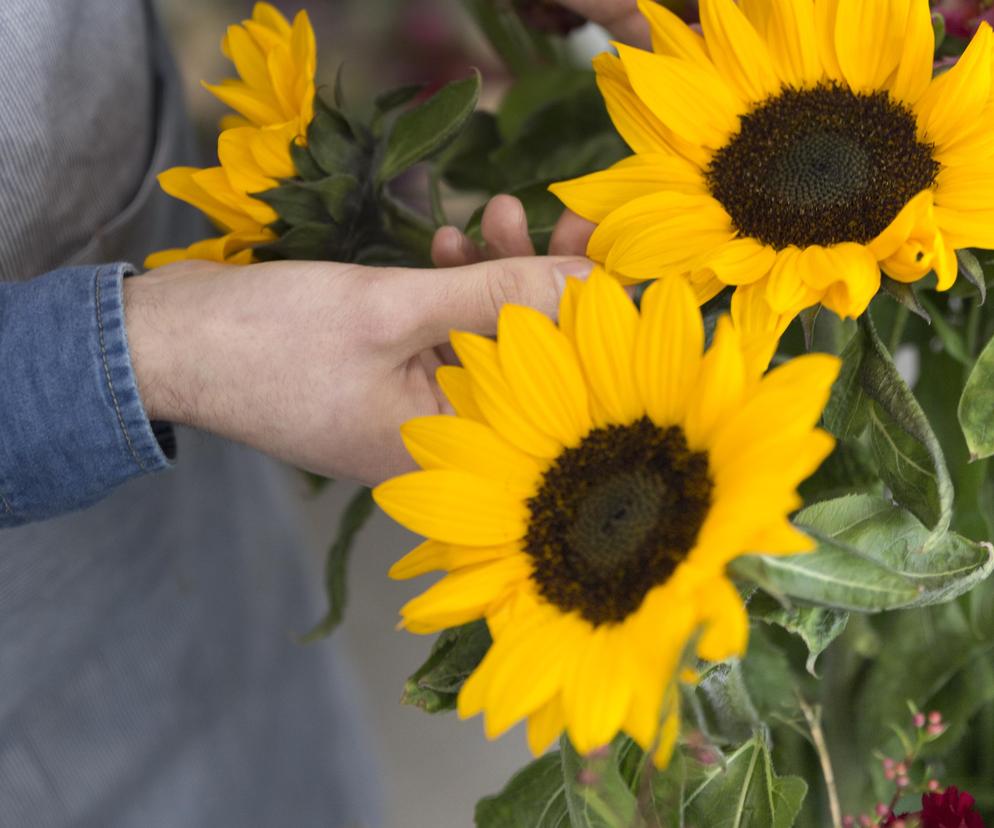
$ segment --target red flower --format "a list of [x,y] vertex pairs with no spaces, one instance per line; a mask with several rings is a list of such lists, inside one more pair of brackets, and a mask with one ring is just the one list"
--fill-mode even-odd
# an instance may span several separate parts
[[923,828],[984,828],[984,823],[979,813],[974,810],[975,799],[967,792],[959,792],[955,786],[951,786],[942,793],[925,793],[922,798],[921,824]]
[[881,824],[881,828],[886,828],[900,823],[919,828],[985,828],[982,818],[973,808],[975,800],[969,793],[961,792],[953,785],[944,792],[925,793],[922,797],[922,811],[897,815],[891,812]]

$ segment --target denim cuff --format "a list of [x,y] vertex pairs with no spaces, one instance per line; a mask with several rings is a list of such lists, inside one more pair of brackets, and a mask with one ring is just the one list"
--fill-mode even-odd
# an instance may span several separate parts
[[168,468],[171,463],[162,447],[174,441],[168,426],[158,425],[162,444],[143,407],[132,368],[126,337],[122,291],[123,278],[136,272],[129,264],[63,268],[24,283],[0,285],[0,359],[6,369],[0,407],[0,527],[46,518],[93,503],[130,478]]

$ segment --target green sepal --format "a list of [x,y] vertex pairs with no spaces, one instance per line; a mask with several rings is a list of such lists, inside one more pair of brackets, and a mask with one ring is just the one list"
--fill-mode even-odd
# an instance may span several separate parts
[[883,291],[900,304],[927,322],[931,322],[931,318],[928,312],[920,300],[917,292],[911,284],[896,281],[884,275],[881,280],[881,287]]
[[321,169],[308,150],[307,147],[294,141],[290,145],[290,153],[294,166],[301,178],[305,181],[313,181],[325,177],[326,173]]
[[294,226],[327,221],[327,215],[320,198],[309,190],[305,182],[290,181],[277,187],[261,192],[252,194],[252,196],[270,205],[287,225]]
[[418,707],[428,713],[446,712],[455,708],[459,690],[484,657],[492,642],[486,623],[481,620],[458,627],[445,630],[436,639],[428,659],[405,683],[401,703]]
[[958,418],[970,453],[971,459],[975,460],[994,456],[994,337],[986,345],[977,359],[970,372],[958,405]]
[[424,160],[443,149],[458,133],[475,109],[480,93],[482,82],[479,70],[475,70],[470,78],[448,84],[419,106],[401,115],[391,127],[375,180],[380,184],[388,182],[417,163]]
[[357,490],[348,503],[339,524],[337,537],[329,549],[326,560],[324,577],[326,594],[329,606],[324,618],[310,631],[300,638],[301,643],[310,643],[328,637],[342,621],[347,601],[347,577],[349,557],[357,535],[372,515],[375,508],[370,489],[364,487]]
[[289,228],[275,241],[255,248],[256,255],[262,260],[283,259],[318,261],[347,261],[347,257],[338,255],[342,241],[341,232],[333,225],[326,223],[308,223]]
[[327,216],[337,223],[343,223],[356,212],[358,206],[355,197],[358,193],[359,187],[359,181],[354,175],[340,173],[327,176],[315,181],[301,185],[317,198]]
[[348,121],[344,116],[324,106],[316,111],[307,131],[308,151],[319,168],[326,174],[353,173],[361,156],[361,152]]
[[985,271],[978,258],[971,250],[963,248],[956,251],[959,274],[977,290],[982,305],[986,300],[987,284]]

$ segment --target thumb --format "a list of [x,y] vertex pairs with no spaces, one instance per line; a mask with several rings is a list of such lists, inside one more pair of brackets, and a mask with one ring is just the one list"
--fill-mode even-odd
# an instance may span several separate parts
[[576,257],[521,257],[488,261],[460,267],[432,270],[407,271],[401,282],[405,287],[406,308],[416,308],[417,321],[406,344],[408,348],[420,349],[432,347],[448,340],[450,331],[461,330],[487,335],[495,334],[501,308],[507,304],[523,305],[535,308],[555,319],[567,277],[586,278],[595,266],[590,260]]

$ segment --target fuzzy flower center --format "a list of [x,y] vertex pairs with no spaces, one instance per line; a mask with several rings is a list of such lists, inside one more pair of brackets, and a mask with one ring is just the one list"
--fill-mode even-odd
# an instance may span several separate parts
[[740,131],[714,155],[705,175],[711,193],[729,213],[737,230],[779,250],[791,246],[830,245],[846,242],[868,243],[885,229],[914,195],[934,185],[940,166],[933,157],[933,146],[918,141],[916,120],[911,110],[882,91],[863,95],[834,84],[803,90],[788,88],[742,117]]
[[627,426],[611,426],[592,430],[577,447],[565,450],[546,472],[540,490],[528,503],[531,515],[524,548],[535,559],[534,579],[542,596],[565,612],[577,611],[594,625],[621,621],[639,608],[648,590],[665,582],[693,547],[710,506],[713,485],[708,473],[708,455],[690,451],[680,427],[661,428],[645,418]]

